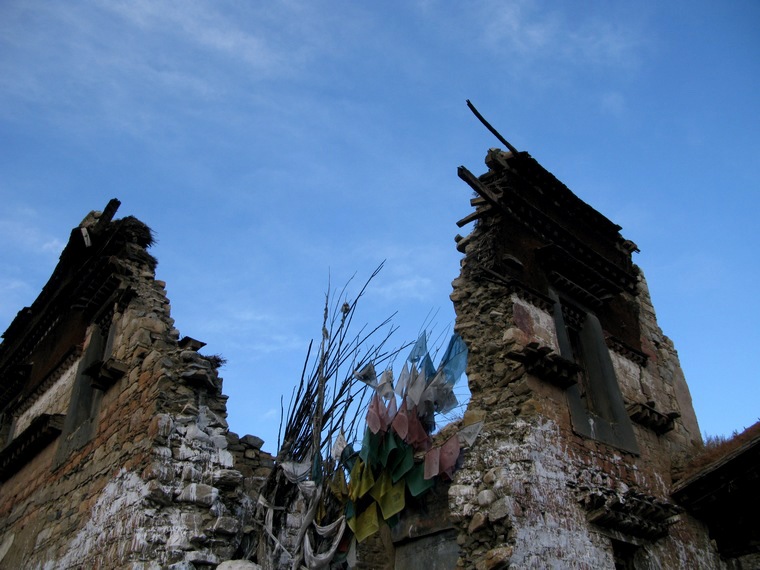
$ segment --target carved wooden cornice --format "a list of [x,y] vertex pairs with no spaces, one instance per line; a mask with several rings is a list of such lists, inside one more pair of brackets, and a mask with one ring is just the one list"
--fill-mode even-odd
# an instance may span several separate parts
[[601,487],[582,491],[578,499],[587,512],[587,520],[599,526],[612,529],[632,536],[655,540],[667,535],[669,526],[678,520],[678,515],[683,510],[673,504],[631,489],[621,494],[617,493],[610,489]]
[[0,481],[6,481],[41,450],[58,437],[63,428],[65,415],[59,414],[41,414],[22,432],[9,443],[0,453]]

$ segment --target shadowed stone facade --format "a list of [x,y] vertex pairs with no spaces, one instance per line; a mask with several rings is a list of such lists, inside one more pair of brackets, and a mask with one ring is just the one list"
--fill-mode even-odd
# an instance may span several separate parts
[[0,454],[0,568],[212,568],[246,547],[241,542],[258,486],[271,467],[271,458],[260,450],[261,440],[250,436],[239,438],[228,429],[221,377],[217,375],[218,358],[201,356],[197,340],[178,338],[162,282],[154,278],[155,261],[146,251],[152,240],[149,228],[133,218],[112,219],[119,202],[113,200],[102,213],[93,212],[73,231],[54,274],[33,305],[22,310],[5,333],[0,355],[3,450]]
[[475,212],[460,224],[478,220],[471,234],[459,239],[458,247],[465,255],[452,296],[457,315],[456,328],[469,347],[468,375],[472,396],[468,411],[484,414],[485,426],[475,445],[469,450],[449,492],[449,506],[459,528],[460,568],[723,568],[723,564],[703,525],[680,508],[669,496],[674,476],[702,445],[688,390],[673,345],[658,327],[644,278],[630,258],[637,246],[620,235],[619,228],[585,204],[527,154],[491,150],[486,160],[490,171],[477,178],[462,167],[459,175],[476,191]]

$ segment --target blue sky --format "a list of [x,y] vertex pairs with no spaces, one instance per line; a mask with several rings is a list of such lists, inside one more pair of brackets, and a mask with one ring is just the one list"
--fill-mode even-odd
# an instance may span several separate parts
[[122,200],[119,216],[135,215],[157,233],[158,278],[165,280],[180,333],[208,342],[206,353],[222,353],[229,361],[223,370],[232,430],[261,435],[274,451],[280,395],[288,395],[301,370],[308,340],[319,335],[323,299],[329,281],[340,286],[356,273],[356,288],[383,259],[387,265],[360,306],[359,320],[374,323],[397,311],[396,345],[414,339],[424,322],[442,334],[455,318],[448,296],[459,266],[455,221],[469,213],[470,189],[455,176],[460,163],[481,174],[487,148],[499,145],[464,106],[468,97],[514,146],[531,154],[583,199],[617,223],[641,249],[635,260],[646,274],[661,326],[678,348],[703,433],[726,434],[753,424],[760,415],[758,344],[760,260],[753,243],[758,237],[760,4],[756,2],[533,2],[529,1],[249,2],[77,1],[68,3],[6,0],[0,4],[0,326],[3,330],[20,308],[31,303],[51,273],[69,232],[89,210],[102,209],[112,196]]

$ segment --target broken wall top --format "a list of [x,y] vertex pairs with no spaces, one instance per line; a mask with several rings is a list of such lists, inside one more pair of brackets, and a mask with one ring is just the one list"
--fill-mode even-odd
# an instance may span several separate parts
[[637,246],[620,234],[620,227],[586,204],[526,152],[513,153],[491,148],[486,158],[489,172],[477,177],[464,167],[459,167],[459,175],[481,197],[473,201],[477,211],[462,222],[480,219],[492,236],[490,243],[480,242],[477,262],[483,272],[521,287],[548,306],[554,304],[549,295],[551,290],[565,292],[579,302],[598,313],[608,332],[638,352],[640,348],[637,309],[632,301],[638,292],[639,273],[630,256]]
[[46,376],[74,351],[81,349],[87,327],[101,318],[118,301],[125,302],[129,300],[130,291],[127,281],[136,265],[152,271],[157,262],[146,250],[153,242],[152,232],[145,224],[132,217],[113,220],[120,203],[113,198],[102,212],[91,212],[78,227],[73,229],[53,274],[31,307],[26,307],[19,312],[3,335],[3,341],[0,345],[0,411],[13,400],[30,394],[45,380]]

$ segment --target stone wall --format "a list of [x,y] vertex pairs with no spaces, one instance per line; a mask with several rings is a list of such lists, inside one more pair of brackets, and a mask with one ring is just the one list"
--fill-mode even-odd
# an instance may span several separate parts
[[[452,297],[457,315],[455,327],[470,349],[467,371],[472,397],[467,411],[485,415],[485,425],[474,446],[469,450],[449,492],[449,506],[459,528],[460,568],[492,569],[499,568],[724,568],[704,526],[675,505],[669,495],[674,475],[702,444],[688,391],[672,343],[659,330],[641,271],[629,265],[629,274],[640,276],[634,288],[617,292],[613,306],[600,304],[600,313],[613,314],[620,307],[637,316],[640,340],[621,328],[617,337],[606,333],[607,348],[627,416],[612,425],[629,422],[635,440],[615,445],[594,437],[593,418],[590,434],[581,435],[572,423],[570,390],[575,389],[578,367],[562,355],[551,292],[553,286],[574,286],[573,293],[593,296],[563,277],[548,273],[550,282],[542,282],[543,267],[531,256],[562,233],[552,234],[552,222],[531,218],[525,195],[543,188],[542,201],[553,191],[577,211],[574,215],[595,218],[572,201],[577,199],[527,156],[515,161],[502,153],[503,180],[493,172],[469,183],[483,197],[472,200],[477,212],[469,220],[480,218],[472,233],[458,242],[464,255],[460,277],[454,281]],[[577,280],[593,273],[579,263],[565,271],[586,271]],[[510,191],[519,195],[507,206],[505,197]],[[549,189],[540,186],[546,179],[557,187]],[[531,183],[521,186],[530,167]],[[592,229],[584,228],[591,239],[599,239]]]
[[[129,240],[119,252],[102,251],[119,286],[93,313],[82,338],[74,338],[73,358],[64,359],[31,394],[22,390],[4,410],[4,421],[16,424],[7,429],[9,450],[18,436],[30,438],[28,426],[38,419],[67,414],[59,434],[31,456],[6,453],[7,473],[0,489],[0,566],[4,568],[209,568],[241,554],[246,545],[241,543],[259,487],[271,467],[271,457],[260,451],[262,440],[249,436],[241,438],[229,431],[217,357],[204,357],[197,351],[202,344],[187,338],[181,340],[172,320],[163,282],[154,279],[154,264],[141,245]],[[23,343],[8,343],[26,333],[18,325],[7,333],[3,363],[24,358]],[[116,239],[125,228],[110,220],[90,236],[97,250],[99,237]],[[28,313],[43,312],[72,301],[54,292],[51,300],[34,304]],[[53,279],[87,267],[63,255]],[[85,369],[82,364],[97,341],[104,345],[101,356]],[[99,217],[93,213],[81,227],[92,227]],[[102,260],[97,253],[84,263],[92,265]],[[61,318],[81,318],[64,310]],[[71,242],[82,238],[75,229]],[[86,410],[76,409],[86,402]]]

